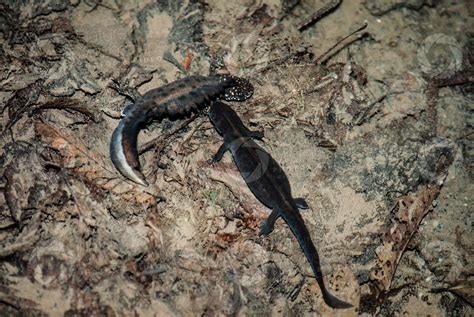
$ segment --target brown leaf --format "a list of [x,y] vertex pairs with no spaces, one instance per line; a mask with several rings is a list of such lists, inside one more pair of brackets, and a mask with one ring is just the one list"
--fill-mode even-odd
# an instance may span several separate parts
[[87,181],[102,189],[109,191],[125,201],[149,207],[157,203],[157,195],[138,185],[127,183],[118,177],[113,168],[105,157],[91,150],[78,138],[68,131],[62,130],[40,121],[35,121],[35,130],[40,139],[61,154],[62,161],[58,164],[72,168],[73,172]]
[[427,185],[422,187],[416,192],[408,195],[400,201],[399,208],[394,218],[389,226],[383,229],[381,236],[383,244],[375,250],[377,257],[375,265],[370,274],[370,278],[374,286],[381,292],[387,292],[390,288],[391,282],[394,276],[398,264],[409,242],[418,229],[421,222],[430,210],[432,206],[432,203],[439,193],[440,186],[436,185]]
[[17,91],[8,101],[4,107],[1,111],[2,114],[6,108],[8,112],[9,119],[7,123],[3,132],[4,133],[10,129],[17,121],[21,119],[22,115],[31,107],[35,104],[39,97],[43,88],[44,80],[40,79],[24,88]]

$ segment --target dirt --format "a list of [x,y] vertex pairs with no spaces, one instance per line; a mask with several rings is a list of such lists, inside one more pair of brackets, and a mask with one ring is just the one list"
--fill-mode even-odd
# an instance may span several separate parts
[[[123,316],[305,315],[338,316],[473,316],[473,148],[473,1],[422,0],[354,1],[277,0],[199,1],[73,1],[5,1],[0,4],[0,176],[0,311],[2,316]],[[274,232],[266,238],[258,237],[259,225],[270,213],[249,191],[228,153],[220,163],[208,166],[207,161],[223,142],[203,112],[188,122],[167,118],[152,123],[138,135],[140,145],[155,140],[154,146],[140,157],[149,188],[128,182],[114,168],[108,155],[110,138],[123,108],[137,95],[187,75],[225,72],[250,79],[255,88],[254,96],[244,103],[231,103],[248,127],[265,132],[264,146],[280,164],[289,178],[295,197],[304,197],[311,208],[302,213],[321,258],[324,277],[331,292],[355,305],[352,309],[334,310],[325,305],[308,263],[284,221],[278,220]],[[330,10],[313,21],[307,18],[329,3]],[[366,27],[333,48],[336,43],[366,23]]]

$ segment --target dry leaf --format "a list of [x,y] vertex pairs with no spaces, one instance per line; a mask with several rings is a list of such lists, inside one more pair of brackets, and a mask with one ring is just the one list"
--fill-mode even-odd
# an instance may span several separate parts
[[71,133],[52,126],[46,123],[39,121],[35,121],[35,130],[40,139],[61,154],[62,159],[61,166],[69,167],[79,176],[94,184],[98,187],[111,192],[123,200],[136,204],[142,204],[148,207],[157,203],[157,195],[138,185],[128,183],[117,177],[117,175],[112,169],[111,163],[106,163],[107,159],[99,154],[91,150],[78,138]]
[[433,200],[437,197],[440,189],[439,185],[427,185],[422,187],[415,193],[411,193],[401,200],[399,204],[399,209],[389,225],[383,229],[382,236],[383,245],[376,249],[377,258],[375,261],[375,265],[371,272],[370,277],[374,285],[379,292],[385,292],[389,290],[393,278],[398,264],[409,242],[418,229],[421,222],[426,215],[431,210]]

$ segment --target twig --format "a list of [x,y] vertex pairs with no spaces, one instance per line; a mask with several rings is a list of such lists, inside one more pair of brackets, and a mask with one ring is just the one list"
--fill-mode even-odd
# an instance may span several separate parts
[[369,24],[365,23],[363,25],[359,27],[354,31],[349,34],[342,39],[337,42],[332,46],[324,53],[317,58],[315,62],[317,64],[321,64],[327,61],[328,58],[323,58],[326,56],[335,48],[341,43],[353,35],[365,29],[368,25]]
[[122,117],[121,113],[120,111],[116,111],[103,109],[101,111],[106,115],[111,118],[114,119],[121,119]]
[[[255,72],[259,73],[262,73],[274,67],[282,64],[286,62],[292,58],[305,53],[305,51],[301,49],[296,49],[298,50],[293,51],[278,59],[274,60],[269,63],[264,67]],[[326,52],[316,59],[315,63],[317,64],[321,64],[325,62],[329,59],[329,57],[325,58],[324,57],[328,55],[335,47],[348,38],[354,34],[366,28],[367,27],[367,23],[364,24],[364,25],[358,28],[358,29],[342,39],[335,44],[328,50]],[[350,43],[346,43],[348,44],[352,43],[351,41]],[[358,39],[354,39],[354,41],[356,40]]]
[[429,81],[427,90],[426,94],[427,98],[427,116],[428,124],[431,126],[430,133],[431,136],[436,136],[437,132],[437,124],[438,120],[437,105],[439,93],[439,89],[445,87],[456,86],[474,82],[474,69],[470,67],[467,70],[459,72],[448,78],[434,78]]
[[377,104],[381,103],[388,96],[392,94],[384,94],[369,104],[363,112],[354,120],[354,124],[359,126],[368,119],[372,118],[379,110],[375,111],[372,111],[374,106]]
[[342,0],[331,0],[331,1],[322,7],[312,14],[307,18],[300,23],[299,23],[297,27],[299,31],[301,31],[311,24],[315,23],[330,12],[337,8],[342,2]]
[[437,87],[440,88],[451,86],[454,86],[461,85],[474,82],[474,68],[470,67],[467,70],[457,73],[449,78],[441,79],[436,79],[438,78],[433,79],[434,82]]
[[59,99],[57,100],[53,100],[40,105],[35,107],[31,110],[30,114],[36,113],[46,109],[59,109],[72,110],[80,113],[84,115],[94,122],[97,122],[97,119],[94,113],[93,113],[82,104],[84,103],[74,99],[72,100]]
[[302,275],[302,280],[296,285],[293,288],[288,295],[287,298],[291,299],[292,302],[296,300],[301,291],[302,288],[305,283],[306,280],[306,276],[304,274],[300,274]]
[[305,91],[303,91],[303,95],[309,95],[325,87],[336,80],[337,79],[337,75],[333,73],[332,73],[327,76],[324,77],[319,81],[320,83],[312,88]]
[[197,114],[193,114],[192,116],[181,123],[168,132],[163,135],[161,135],[146,143],[141,146],[138,151],[139,155],[141,155],[146,152],[157,146],[158,146],[157,151],[161,153],[163,146],[164,148],[165,143],[164,141],[174,134],[188,125],[198,116]]
[[181,148],[185,143],[189,141],[189,140],[194,134],[201,126],[204,122],[203,120],[200,120],[196,126],[192,128],[192,130],[188,133],[187,134],[182,140],[179,144],[179,148]]

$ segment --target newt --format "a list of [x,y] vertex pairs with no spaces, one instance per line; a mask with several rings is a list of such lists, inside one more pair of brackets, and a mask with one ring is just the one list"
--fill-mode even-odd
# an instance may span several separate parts
[[270,216],[262,223],[259,235],[266,236],[272,232],[277,218],[282,217],[287,224],[298,241],[314,273],[317,282],[321,290],[325,303],[332,308],[351,308],[351,304],[337,298],[326,289],[320,265],[319,256],[298,208],[304,209],[309,208],[304,199],[292,197],[290,184],[286,175],[277,162],[261,147],[253,139],[263,139],[263,132],[248,130],[233,109],[223,102],[214,101],[209,110],[208,115],[216,130],[223,136],[224,142],[209,163],[219,162],[228,149],[232,154],[233,159],[246,183],[252,192],[260,202],[272,210]]
[[202,76],[196,75],[183,78],[147,92],[125,108],[122,112],[122,118],[113,133],[110,144],[110,156],[114,165],[121,174],[128,179],[143,186],[149,186],[141,170],[137,148],[137,138],[140,130],[153,119],[158,119],[168,116],[172,117],[183,116],[196,112],[205,107],[212,101],[218,98],[228,101],[243,101],[251,97],[253,93],[253,86],[245,79],[229,75]]

